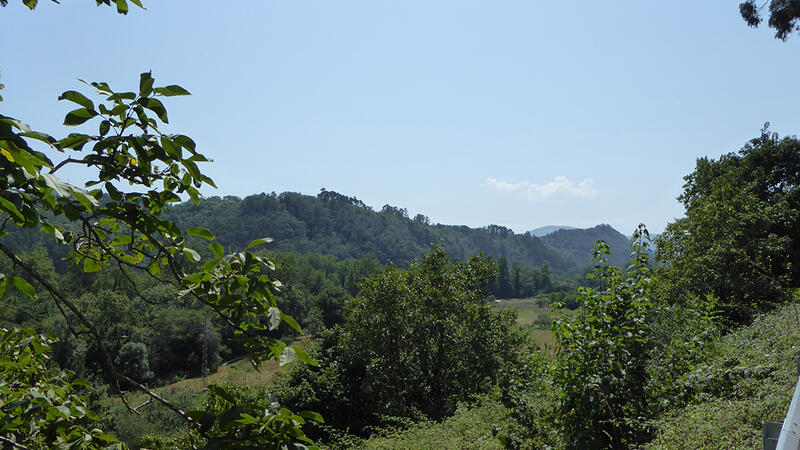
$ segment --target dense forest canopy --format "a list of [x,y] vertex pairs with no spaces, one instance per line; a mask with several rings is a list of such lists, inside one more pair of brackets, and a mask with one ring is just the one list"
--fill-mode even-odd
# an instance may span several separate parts
[[276,238],[269,248],[282,251],[331,254],[340,258],[359,257],[371,254],[384,264],[391,262],[404,267],[425,254],[433,244],[441,243],[453,257],[464,259],[481,252],[496,259],[502,258],[528,266],[538,267],[547,262],[551,269],[560,273],[578,273],[591,263],[590,253],[596,239],[606,240],[612,247],[614,263],[623,264],[628,258],[628,239],[608,225],[582,230],[563,230],[538,239],[528,233],[518,234],[506,227],[493,224],[477,229],[464,226],[433,224],[423,214],[410,219],[404,208],[384,204],[379,213],[356,198],[323,189],[316,197],[289,192],[253,195],[240,199],[234,196],[205,198],[199,204],[185,203],[172,207],[167,215],[177,223],[198,225],[212,230],[223,244],[235,247],[245,246],[251,236],[261,233]]

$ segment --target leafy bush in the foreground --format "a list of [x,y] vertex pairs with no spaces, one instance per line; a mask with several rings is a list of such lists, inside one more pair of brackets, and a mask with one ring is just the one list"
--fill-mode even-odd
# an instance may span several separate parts
[[650,327],[656,308],[649,294],[650,279],[644,238],[640,229],[634,240],[635,259],[626,272],[606,263],[607,246],[601,241],[596,245],[595,260],[599,263],[594,273],[600,282],[599,288],[581,288],[578,295],[583,307],[573,315],[560,318],[554,325],[554,333],[558,348],[558,358],[554,372],[554,379],[561,391],[555,417],[560,431],[566,438],[568,446],[574,448],[622,448],[647,439],[648,431],[640,419],[651,416],[652,404],[647,391],[650,379],[647,366],[654,348],[650,341]]
[[[599,283],[596,288],[580,288],[578,298],[582,306],[573,314],[564,314],[553,325],[557,351],[553,364],[534,371],[530,377],[552,377],[552,388],[557,391],[557,401],[552,410],[552,421],[562,445],[568,448],[628,448],[649,441],[653,434],[652,421],[666,409],[684,403],[694,392],[682,382],[682,376],[694,368],[707,352],[716,330],[713,297],[689,298],[680,306],[674,306],[656,297],[653,287],[655,282],[648,267],[647,248],[650,236],[642,225],[634,234],[631,263],[625,270],[607,265],[607,246],[601,241],[597,244],[595,258],[598,263],[594,275]],[[523,411],[522,418],[532,417]]]
[[51,364],[49,355],[53,341],[28,329],[0,329],[0,426],[0,442],[3,448],[52,448],[59,447],[81,449],[89,449],[115,447],[123,448],[118,441],[95,426],[96,416],[87,408],[88,400],[76,391],[82,386],[89,387],[85,381],[73,379],[69,373],[59,370]]

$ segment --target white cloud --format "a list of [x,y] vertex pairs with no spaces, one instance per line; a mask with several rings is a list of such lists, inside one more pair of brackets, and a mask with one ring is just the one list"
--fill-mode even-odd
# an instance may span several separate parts
[[537,184],[526,181],[515,183],[499,180],[493,177],[488,177],[485,182],[486,185],[496,190],[503,192],[517,192],[522,195],[533,201],[539,201],[558,196],[564,196],[582,198],[595,198],[598,192],[593,186],[594,179],[590,178],[586,178],[577,184],[564,176],[557,176],[552,180],[542,185]]

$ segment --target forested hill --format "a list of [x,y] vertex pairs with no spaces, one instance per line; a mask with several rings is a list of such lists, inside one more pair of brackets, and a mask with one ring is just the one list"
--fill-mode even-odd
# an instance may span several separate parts
[[589,245],[576,244],[560,239],[553,239],[547,245],[540,239],[528,234],[516,234],[506,227],[495,225],[479,228],[433,224],[423,215],[408,218],[407,209],[386,205],[379,211],[375,211],[358,199],[323,189],[316,197],[294,193],[252,195],[242,199],[235,197],[213,197],[203,200],[199,205],[189,202],[178,205],[171,209],[170,216],[181,226],[202,226],[212,231],[223,244],[241,248],[254,238],[270,237],[275,239],[271,249],[282,251],[329,254],[339,258],[360,257],[370,253],[384,263],[391,262],[404,267],[430,250],[431,245],[441,241],[451,256],[464,259],[481,252],[496,258],[504,257],[508,260],[536,267],[547,261],[554,270],[564,272],[585,267],[590,263],[591,251],[594,241]]
[[540,238],[546,245],[557,249],[562,252],[565,258],[580,266],[589,266],[592,262],[592,251],[597,240],[604,240],[610,247],[611,255],[609,259],[612,264],[623,268],[630,261],[630,239],[609,225],[602,224],[588,229],[561,229]]

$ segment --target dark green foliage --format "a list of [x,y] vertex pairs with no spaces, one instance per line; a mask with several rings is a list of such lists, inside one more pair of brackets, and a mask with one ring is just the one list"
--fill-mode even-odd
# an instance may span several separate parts
[[382,267],[374,256],[368,255],[359,259],[347,259],[339,262],[334,256],[314,254],[299,254],[279,252],[271,254],[271,258],[276,262],[276,275],[285,285],[278,294],[277,299],[282,310],[296,318],[306,333],[318,334],[325,328],[329,328],[342,322],[343,304],[359,292],[357,284],[363,277],[377,273]]
[[498,438],[508,449],[557,447],[559,436],[553,424],[555,407],[558,403],[558,389],[553,383],[551,370],[555,362],[553,357],[535,349],[520,355],[517,363],[508,365],[501,372],[498,382],[500,390],[500,399],[517,425],[498,432]]
[[346,448],[361,448],[366,450],[431,449],[501,449],[501,443],[495,436],[499,430],[506,430],[513,426],[513,421],[508,416],[508,411],[497,401],[488,396],[479,397],[476,402],[469,404],[460,404],[453,416],[440,422],[432,421],[415,424],[406,429],[387,430],[387,435],[376,437]]
[[277,391],[281,402],[297,409],[310,408],[321,412],[330,426],[362,435],[370,434],[370,426],[385,424],[389,417],[440,418],[453,414],[457,403],[491,389],[497,378],[500,368],[514,359],[524,337],[514,324],[514,317],[506,312],[496,312],[483,300],[485,286],[495,274],[495,267],[477,256],[465,262],[452,261],[441,247],[435,247],[431,253],[405,271],[389,266],[380,273],[364,280],[361,294],[346,304],[344,322],[340,328],[324,335],[315,354],[321,368],[299,367],[280,383]]
[[769,18],[768,23],[769,27],[775,29],[776,33],[775,37],[782,40],[786,40],[791,33],[798,30],[798,19],[800,19],[800,1],[796,0],[774,0],[758,5],[755,0],[748,0],[739,5],[740,13],[742,17],[749,26],[756,27],[762,22],[761,11],[768,2],[769,6]]
[[116,439],[92,426],[98,418],[88,408],[88,399],[79,393],[83,387],[88,387],[88,383],[74,378],[70,373],[62,371],[52,364],[49,356],[53,340],[28,329],[0,329],[0,425],[0,445],[4,448],[65,448],[88,449],[120,447]]
[[[159,403],[151,401],[138,400],[132,406],[137,407],[137,413],[132,412],[120,402],[107,407],[101,419],[102,426],[132,448],[156,448],[153,444],[171,441],[176,444],[180,441],[182,445],[174,445],[166,448],[189,448],[189,442],[181,442],[186,432],[186,425],[184,420],[169,409]],[[187,411],[202,407],[203,398],[192,391],[182,391],[172,394],[167,391],[162,393],[166,399],[183,410]]]
[[[150,311],[151,317],[148,327],[150,331],[148,338],[151,356],[151,369],[163,380],[169,380],[173,377],[198,376],[202,373],[202,349],[205,344],[207,354],[206,369],[213,372],[220,363],[221,337],[207,313],[193,309],[154,308]],[[209,327],[209,333],[204,333],[207,323]]]
[[792,137],[781,138],[764,128],[761,136],[748,143],[740,152],[724,155],[718,160],[699,158],[695,171],[685,178],[684,192],[680,198],[686,208],[686,217],[669,224],[658,243],[658,257],[665,265],[659,276],[663,278],[667,297],[677,301],[691,295],[701,296],[709,293],[717,297],[724,317],[730,323],[747,323],[756,312],[768,310],[788,298],[787,288],[800,286],[800,162],[800,141]]
[[630,246],[630,239],[607,224],[602,224],[591,228],[583,229],[564,229],[555,231],[539,238],[548,246],[558,249],[569,257],[579,269],[590,266],[592,253],[595,243],[599,240],[606,242],[610,249],[610,253],[608,257],[610,263],[621,268],[628,262],[628,250]]
[[595,273],[601,284],[600,288],[580,288],[579,300],[583,306],[572,315],[566,315],[554,323],[554,336],[557,343],[558,357],[553,377],[560,390],[556,421],[568,448],[625,448],[648,439],[650,433],[642,419],[651,417],[653,406],[648,392],[650,377],[646,366],[652,357],[651,324],[656,310],[649,291],[650,278],[643,235],[637,235],[633,245],[637,257],[627,271],[609,265],[605,257],[609,249],[600,241],[596,247],[595,258],[598,264]]
[[[683,380],[709,352],[711,342],[717,335],[716,303],[713,298],[687,298],[678,306],[658,298],[654,285],[663,281],[654,279],[648,266],[648,232],[641,225],[633,237],[633,259],[625,271],[610,265],[605,258],[607,247],[599,241],[595,255],[597,288],[579,288],[578,302],[582,306],[572,314],[564,314],[553,325],[557,351],[554,363],[550,369],[554,387],[558,392],[558,401],[552,419],[567,448],[629,448],[648,441],[654,435],[650,422],[668,408],[682,405],[696,393]],[[547,377],[540,369],[538,376]]]
[[321,193],[315,197],[292,193],[251,195],[241,200],[235,197],[212,197],[197,204],[185,203],[175,206],[168,215],[179,224],[196,224],[213,231],[220,243],[241,249],[254,236],[268,235],[276,239],[269,249],[277,251],[334,255],[339,259],[358,258],[371,254],[382,264],[391,262],[403,268],[425,254],[432,244],[439,242],[455,257],[466,259],[481,252],[496,258],[504,257],[509,261],[516,261],[529,266],[539,266],[547,260],[553,269],[563,272],[574,268],[579,263],[557,250],[546,246],[536,237],[514,233],[506,228],[494,224],[480,230],[463,226],[431,225],[421,218],[409,219],[402,208],[386,205],[381,212],[375,212],[357,199],[323,189]]
[[147,346],[140,342],[128,342],[121,347],[115,359],[115,364],[119,370],[127,376],[137,381],[142,382],[147,381],[153,377],[153,372],[149,370],[148,351]]
[[202,448],[209,450],[221,448],[242,449],[285,449],[290,447],[298,449],[306,448],[315,449],[311,440],[306,437],[301,427],[308,421],[322,423],[323,419],[319,414],[307,411],[295,414],[280,406],[272,395],[268,395],[264,388],[254,387],[224,386],[208,385],[209,395],[203,409],[188,413],[199,422],[204,430],[203,436],[198,439],[206,445]]
[[675,448],[718,449],[745,449],[762,448],[761,422],[766,421],[783,422],[797,381],[797,344],[800,340],[800,329],[797,325],[800,314],[799,304],[795,303],[781,306],[774,311],[757,316],[751,325],[737,329],[719,339],[714,353],[702,361],[683,378],[683,383],[695,393],[687,405],[670,410],[653,425],[657,428],[657,437],[644,448],[669,450]]

